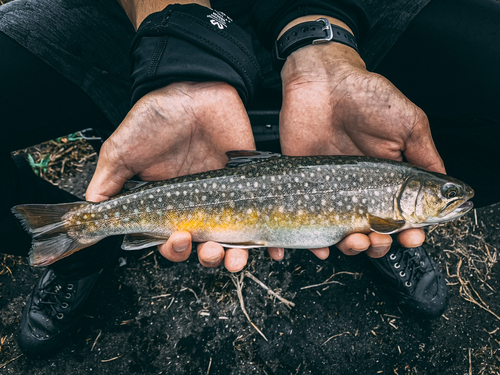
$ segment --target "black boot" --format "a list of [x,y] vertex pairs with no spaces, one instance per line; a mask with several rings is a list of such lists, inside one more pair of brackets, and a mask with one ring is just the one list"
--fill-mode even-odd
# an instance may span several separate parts
[[447,308],[448,302],[448,291],[445,279],[434,262],[430,257],[423,246],[408,249],[403,247],[398,243],[395,240],[389,252],[383,258],[369,258],[378,271],[380,276],[388,285],[392,292],[393,297],[413,311],[426,318],[436,318],[441,316]]
[[38,281],[23,311],[18,334],[18,343],[23,353],[31,358],[42,358],[54,354],[65,342],[69,334],[80,321],[85,303],[98,277],[100,272],[76,279],[68,279],[57,275],[53,268],[48,268]]

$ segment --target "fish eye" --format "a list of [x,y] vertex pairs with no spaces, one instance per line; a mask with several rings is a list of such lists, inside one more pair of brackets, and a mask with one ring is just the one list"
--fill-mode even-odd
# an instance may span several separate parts
[[444,185],[442,189],[442,195],[447,198],[453,198],[459,195],[459,187],[456,185],[452,183],[448,183]]

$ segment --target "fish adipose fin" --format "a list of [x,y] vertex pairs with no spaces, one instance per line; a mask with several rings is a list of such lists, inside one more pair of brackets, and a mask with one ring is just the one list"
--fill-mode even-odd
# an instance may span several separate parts
[[375,216],[368,214],[368,218],[371,230],[378,233],[385,234],[391,234],[396,232],[403,228],[405,224],[405,220],[400,220],[386,219]]
[[69,223],[65,222],[63,216],[72,210],[90,203],[82,202],[76,202],[74,203],[58,204],[54,205],[34,204],[16,206],[12,208],[12,212],[22,223],[24,227],[33,237],[31,250],[29,256],[29,261],[32,266],[45,266],[51,264],[56,261],[70,255],[76,251],[94,244],[103,238],[96,238],[94,241],[82,243],[68,235]]
[[281,157],[281,154],[264,151],[252,151],[240,150],[238,151],[230,151],[226,152],[226,156],[230,159],[226,165],[226,167],[238,167],[238,166],[262,161],[264,159],[272,158],[277,157]]
[[138,250],[166,243],[169,237],[158,236],[150,234],[142,233],[137,233],[135,234],[129,234],[125,235],[122,245],[122,250]]

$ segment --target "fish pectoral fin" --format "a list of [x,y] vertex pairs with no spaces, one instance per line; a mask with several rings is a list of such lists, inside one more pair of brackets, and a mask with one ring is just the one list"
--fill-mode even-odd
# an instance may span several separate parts
[[396,232],[405,226],[405,221],[403,220],[386,219],[375,216],[368,214],[368,218],[371,230],[378,233],[385,234],[391,234]]
[[166,243],[169,237],[160,236],[144,233],[135,233],[133,234],[129,234],[125,235],[122,245],[122,250],[138,250]]
[[226,156],[230,159],[229,160],[225,167],[237,167],[241,165],[262,161],[264,159],[277,157],[281,157],[281,154],[264,151],[238,150],[240,151],[230,151],[226,152]]
[[122,192],[126,192],[137,189],[149,183],[148,181],[141,181],[133,180],[129,180],[123,185],[122,190]]
[[245,242],[241,242],[243,243],[234,243],[230,244],[224,243],[218,243],[225,248],[240,248],[244,249],[259,248],[263,247],[266,245],[262,242],[263,243]]

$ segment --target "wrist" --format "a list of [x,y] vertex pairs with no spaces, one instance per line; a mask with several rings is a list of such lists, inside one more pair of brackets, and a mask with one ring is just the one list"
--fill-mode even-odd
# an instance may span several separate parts
[[334,25],[341,27],[348,31],[352,34],[354,35],[353,31],[349,27],[347,24],[335,18],[329,16],[315,15],[309,15],[301,17],[300,17],[290,22],[283,28],[279,34],[277,39],[279,39],[286,31],[292,27],[304,22],[315,21],[320,18],[324,18],[328,19],[331,24]]
[[273,67],[277,70],[281,70],[288,57],[297,51],[312,45],[339,44],[346,46],[354,51],[359,57],[357,42],[349,27],[343,22],[332,17],[327,18],[314,15],[308,15],[297,19],[287,24],[285,28],[282,30],[274,44],[272,56],[273,60]]

